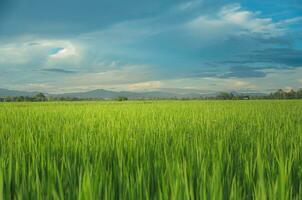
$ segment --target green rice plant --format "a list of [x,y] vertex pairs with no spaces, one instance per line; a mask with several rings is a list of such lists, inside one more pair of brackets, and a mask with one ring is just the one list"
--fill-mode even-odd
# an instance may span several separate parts
[[138,101],[116,102],[66,102],[0,103],[0,199],[164,199],[302,199],[302,102],[297,100],[256,100],[254,101]]

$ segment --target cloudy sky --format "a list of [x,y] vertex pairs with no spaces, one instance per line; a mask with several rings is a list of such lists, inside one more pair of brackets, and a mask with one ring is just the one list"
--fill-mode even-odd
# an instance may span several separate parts
[[84,91],[100,88],[114,90],[129,90],[133,91],[152,90],[164,90],[168,88],[197,90],[202,92],[223,91],[240,91],[269,92],[278,88],[286,89],[302,87],[302,7],[301,0],[246,0],[242,1],[222,0],[87,0],[0,0],[0,88],[59,93],[61,92]]

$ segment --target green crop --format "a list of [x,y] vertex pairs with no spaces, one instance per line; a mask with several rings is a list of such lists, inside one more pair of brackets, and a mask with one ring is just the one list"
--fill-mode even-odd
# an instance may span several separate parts
[[0,103],[0,199],[151,199],[281,199],[302,199],[302,101],[282,101],[261,100],[257,101],[132,101],[127,102],[19,103]]

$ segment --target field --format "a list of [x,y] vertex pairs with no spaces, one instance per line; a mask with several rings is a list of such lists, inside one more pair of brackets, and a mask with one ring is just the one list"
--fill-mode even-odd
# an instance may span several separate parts
[[0,199],[181,199],[302,199],[302,101],[150,101],[102,102],[4,103],[0,104]]

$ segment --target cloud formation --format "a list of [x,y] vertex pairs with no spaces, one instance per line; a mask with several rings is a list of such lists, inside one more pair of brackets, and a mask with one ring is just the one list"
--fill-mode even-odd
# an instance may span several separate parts
[[216,15],[210,16],[205,15],[201,15],[189,22],[188,22],[187,26],[193,31],[197,32],[203,38],[207,37],[215,39],[218,37],[228,37],[234,35],[238,36],[243,35],[256,35],[265,38],[269,38],[283,36],[287,30],[284,27],[285,22],[273,22],[272,18],[266,18],[261,16],[259,12],[254,12],[247,10],[243,9],[240,4],[231,4],[222,7]]
[[40,71],[51,72],[59,73],[68,74],[72,74],[77,72],[69,70],[68,70],[56,68],[49,68],[47,69],[43,69]]
[[[62,7],[58,8],[55,15],[44,9],[44,5],[29,0],[27,4],[36,6],[41,8],[41,12],[36,10],[29,13],[30,6],[21,3],[16,9],[16,14],[6,21],[7,24],[20,24],[13,27],[3,25],[6,29],[0,37],[0,87],[24,87],[31,90],[41,89],[47,91],[87,90],[100,88],[122,90],[154,90],[166,88],[189,89],[208,91],[235,90],[253,90],[266,91],[270,89],[282,87],[299,87],[300,81],[296,76],[301,75],[302,57],[302,37],[300,27],[302,22],[301,9],[291,2],[281,2],[281,9],[269,0],[270,10],[256,1],[252,3],[243,1],[239,4],[234,1],[222,2],[217,0],[209,1],[201,0],[186,1],[180,0],[174,1],[170,0],[154,2],[134,0],[137,4],[130,6],[120,0],[114,0],[107,5],[102,1],[91,0],[96,6],[81,7],[79,3],[73,3],[69,0],[62,2]],[[68,4],[75,11],[90,10],[86,13],[78,12],[78,17],[66,10]],[[122,5],[119,12],[115,12],[117,8],[108,5]],[[53,2],[46,2],[47,6],[54,7]]]
[[255,69],[250,67],[242,66],[239,66],[235,67],[231,67],[230,71],[223,74],[217,77],[224,78],[259,78],[267,76],[265,75],[267,74],[263,71],[258,69]]

